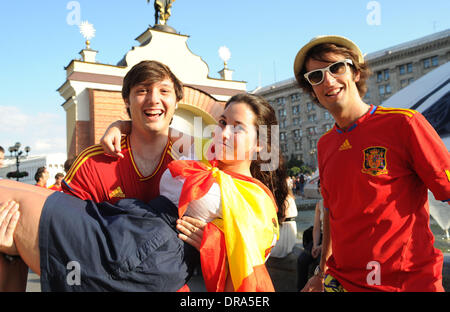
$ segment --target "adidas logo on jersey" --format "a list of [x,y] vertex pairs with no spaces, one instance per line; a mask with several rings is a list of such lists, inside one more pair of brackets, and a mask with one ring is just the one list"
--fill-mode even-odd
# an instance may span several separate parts
[[339,151],[342,151],[347,150],[352,148],[352,147],[349,142],[348,139],[346,139],[343,144],[339,147]]
[[125,195],[122,190],[120,186],[118,187],[109,194],[109,197],[112,198],[125,198]]

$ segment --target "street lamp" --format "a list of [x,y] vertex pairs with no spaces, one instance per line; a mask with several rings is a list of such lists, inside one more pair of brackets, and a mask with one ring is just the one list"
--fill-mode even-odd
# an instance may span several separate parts
[[[20,162],[20,158],[24,151],[20,150],[21,144],[20,142],[16,142],[15,145],[9,147],[8,149],[12,156],[16,158],[16,171],[14,171],[7,173],[7,178],[16,178],[17,182],[21,178],[28,176],[28,172],[20,172],[19,169]],[[28,145],[23,150],[27,153],[26,157],[27,156],[31,149]]]
[[311,160],[312,158],[312,163],[314,168],[312,169],[315,169],[316,164],[316,160],[315,155],[317,152],[316,148],[314,148],[310,150]]

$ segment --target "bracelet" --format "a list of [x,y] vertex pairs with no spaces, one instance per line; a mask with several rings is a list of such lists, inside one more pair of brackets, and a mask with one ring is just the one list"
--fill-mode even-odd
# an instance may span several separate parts
[[325,276],[324,272],[320,269],[320,265],[317,265],[314,271],[314,276],[317,276],[323,279]]
[[21,259],[21,257],[17,255],[14,255],[2,254],[5,260],[10,263],[13,262],[18,259]]

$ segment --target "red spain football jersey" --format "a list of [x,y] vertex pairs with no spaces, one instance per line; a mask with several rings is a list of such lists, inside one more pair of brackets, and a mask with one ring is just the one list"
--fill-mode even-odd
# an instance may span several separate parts
[[167,164],[174,159],[171,140],[169,140],[157,166],[152,174],[148,176],[143,176],[136,167],[130,143],[129,136],[122,138],[121,147],[124,158],[122,159],[106,155],[100,145],[93,145],[82,152],[75,161],[64,179],[62,184],[64,192],[80,198],[84,200],[90,199],[96,202],[108,201],[114,203],[123,198],[136,198],[147,202],[159,195],[159,183],[162,174],[167,167]]
[[318,143],[318,158],[324,206],[329,211],[332,254],[327,262],[328,272],[333,276],[349,291],[377,290],[382,291],[442,291],[442,272],[443,258],[442,253],[433,246],[434,238],[429,226],[429,209],[426,189],[430,189],[438,200],[446,201],[450,200],[450,160],[449,153],[437,133],[421,114],[412,110],[371,106],[370,110],[345,132],[336,125],[328,132],[322,136]]

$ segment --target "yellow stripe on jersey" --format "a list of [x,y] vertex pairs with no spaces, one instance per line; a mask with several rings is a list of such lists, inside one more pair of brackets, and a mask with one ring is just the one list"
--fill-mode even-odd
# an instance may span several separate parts
[[402,114],[407,116],[411,118],[413,115],[417,113],[417,111],[409,109],[395,108],[387,108],[378,106],[377,111],[376,109],[375,114]]
[[100,145],[93,145],[85,150],[79,155],[70,169],[67,174],[64,180],[68,183],[70,183],[73,178],[75,174],[84,162],[91,157],[97,155],[105,153]]
[[447,176],[449,183],[450,181],[450,170],[446,169],[445,172]]
[[[75,174],[81,166],[88,158],[104,153],[103,149],[100,144],[96,144],[89,147],[84,150],[76,159],[67,173],[64,180],[68,183],[70,183],[73,178]],[[124,149],[126,146],[127,137],[123,137],[121,140],[121,149]]]
[[181,156],[181,152],[180,154],[173,146],[173,144],[171,140],[169,144],[170,145],[167,151],[167,152],[171,157],[174,160],[179,160]]

